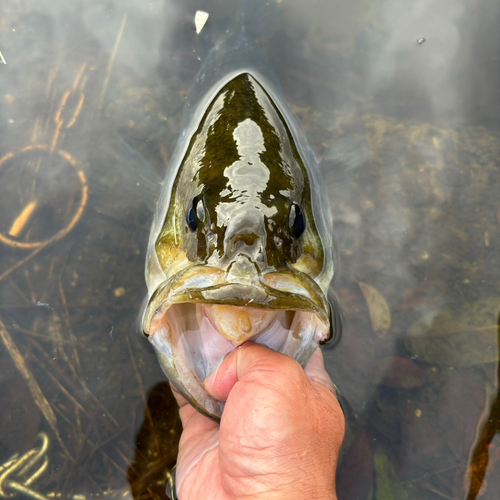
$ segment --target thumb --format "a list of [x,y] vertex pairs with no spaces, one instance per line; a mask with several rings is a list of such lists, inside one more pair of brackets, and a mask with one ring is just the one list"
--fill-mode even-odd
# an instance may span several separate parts
[[270,381],[277,380],[283,372],[295,373],[303,376],[302,370],[296,361],[290,357],[253,342],[248,342],[236,348],[225,357],[217,369],[213,372],[205,379],[204,384],[207,391],[215,398],[221,401],[226,401],[230,392],[236,383],[240,381],[260,380],[263,377]]
[[304,370],[306,375],[308,379],[316,381],[320,383],[335,394],[336,394],[335,388],[333,383],[329,375],[326,371],[325,368],[323,355],[320,348],[317,348],[306,366]]

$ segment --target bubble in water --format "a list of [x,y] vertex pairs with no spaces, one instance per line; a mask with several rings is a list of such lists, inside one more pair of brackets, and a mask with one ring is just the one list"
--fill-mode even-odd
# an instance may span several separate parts
[[417,40],[417,44],[420,45],[424,44],[426,41],[427,40],[423,37],[419,37]]

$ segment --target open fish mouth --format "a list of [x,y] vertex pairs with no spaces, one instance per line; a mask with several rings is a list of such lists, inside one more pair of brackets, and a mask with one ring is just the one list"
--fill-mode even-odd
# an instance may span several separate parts
[[240,345],[250,340],[292,357],[304,367],[316,348],[330,336],[329,305],[318,285],[305,274],[295,271],[265,274],[254,280],[235,279],[219,269],[202,266],[194,266],[168,279],[152,296],[145,312],[143,327],[154,347],[163,370],[169,379],[194,407],[211,418],[218,419],[222,415],[223,403],[212,398],[204,388],[203,383],[207,376],[214,371],[226,355]]

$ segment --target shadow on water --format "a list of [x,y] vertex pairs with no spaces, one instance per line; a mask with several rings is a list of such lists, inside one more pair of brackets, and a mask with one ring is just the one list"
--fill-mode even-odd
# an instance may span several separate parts
[[178,413],[175,409],[176,404],[168,383],[163,382],[156,385],[149,391],[145,413],[142,425],[136,437],[136,446],[134,460],[128,470],[128,477],[132,494],[135,500],[148,498],[161,499],[167,498],[165,493],[167,485],[167,473],[172,469],[176,462],[177,454],[178,436],[181,430],[181,423]]

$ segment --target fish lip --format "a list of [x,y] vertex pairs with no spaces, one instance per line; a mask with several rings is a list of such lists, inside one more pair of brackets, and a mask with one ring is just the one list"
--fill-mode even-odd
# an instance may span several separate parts
[[164,373],[193,407],[211,419],[218,420],[222,414],[224,403],[216,399],[207,392],[203,382],[209,374],[215,371],[225,355],[234,350],[237,346],[249,341],[255,342],[294,358],[300,365],[304,367],[317,347],[320,340],[327,331],[327,327],[314,312],[299,310],[295,310],[291,316],[288,311],[281,311],[260,331],[240,340],[232,340],[223,334],[218,324],[204,308],[196,303],[184,303],[180,302],[168,305],[157,321],[154,332],[149,336],[149,340],[154,347]]
[[[272,271],[259,275],[259,281],[250,283],[227,281],[227,273],[217,268],[211,268],[205,265],[194,265],[176,274],[161,284],[155,291],[150,298],[143,317],[143,332],[148,336],[154,333],[158,324],[170,306],[175,304],[186,303],[215,304],[253,307],[269,309],[307,311],[316,314],[325,325],[330,325],[330,306],[321,289],[315,281],[307,275],[292,269],[281,271]],[[285,278],[287,283],[295,283],[295,292],[279,286],[281,278]],[[204,275],[205,279],[192,279],[199,271]],[[207,286],[193,286],[196,281]]]
[[[208,357],[211,336],[191,337],[191,330],[184,325],[181,329],[184,333],[180,336],[174,319],[177,312],[173,307],[190,307],[205,304],[216,304],[289,311],[294,311],[293,320],[289,330],[265,330],[242,342],[253,340],[292,357],[302,366],[306,365],[312,354],[322,340],[328,337],[330,329],[330,306],[320,286],[308,275],[293,269],[286,269],[282,271],[270,270],[266,273],[234,273],[230,267],[226,270],[201,264],[196,264],[184,269],[163,282],[150,297],[143,319],[143,330],[154,347],[164,373],[190,403],[201,413],[214,420],[220,420],[224,404],[211,396],[202,383],[210,371],[204,372],[211,366]],[[203,310],[204,317],[208,319],[222,340],[224,336]],[[220,351],[223,355],[226,349],[216,341],[213,345],[220,346]],[[200,355],[203,360],[201,366],[196,364]]]

